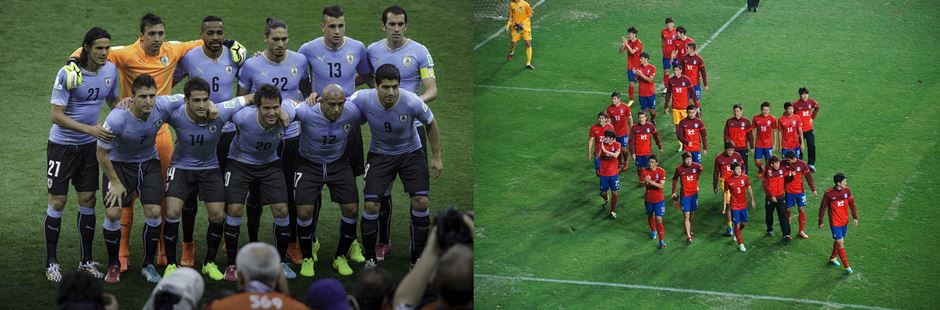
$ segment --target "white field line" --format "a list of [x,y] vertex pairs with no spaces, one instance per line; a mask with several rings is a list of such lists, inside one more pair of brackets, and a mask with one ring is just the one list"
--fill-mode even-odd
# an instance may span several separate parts
[[[498,31],[483,41],[474,46],[473,50],[475,51],[481,47],[488,42],[497,37],[504,32],[505,32],[505,27],[501,27]],[[544,0],[540,0],[539,2],[532,6],[533,10],[546,1]]]
[[886,308],[855,304],[850,304],[831,302],[818,300],[761,295],[744,294],[714,291],[676,288],[629,284],[601,282],[551,279],[534,277],[510,276],[504,276],[484,274],[474,274],[475,278],[511,281],[522,281],[564,284],[587,286],[596,286],[651,290],[657,291],[704,295],[738,298],[744,298],[785,302],[794,303],[800,303],[820,305],[829,307],[840,308],[875,309],[890,309]]

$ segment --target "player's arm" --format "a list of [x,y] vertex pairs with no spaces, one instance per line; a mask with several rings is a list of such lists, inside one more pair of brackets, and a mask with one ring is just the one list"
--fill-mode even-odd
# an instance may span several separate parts
[[[777,119],[776,133],[774,134],[775,140],[775,149],[780,150],[782,153],[782,143],[784,130],[782,121],[778,120]],[[782,156],[786,154],[781,154]]]
[[[696,108],[701,108],[701,104],[699,98],[698,100],[698,96],[695,96],[695,91],[693,86],[692,86],[690,82],[688,87],[687,85],[687,88],[688,94],[694,94],[690,96],[694,103]],[[698,112],[701,114],[701,111]]]
[[724,142],[726,142],[731,141],[730,132],[730,128],[729,130],[730,124],[730,123],[732,119],[728,119],[726,122],[726,124],[723,130],[723,134]]
[[752,188],[749,184],[747,187],[747,192],[750,198],[751,206],[752,210],[756,208],[756,205]]
[[702,146],[703,154],[707,154],[708,149],[707,136],[707,131],[703,123],[703,125],[700,131],[702,142],[701,141]]
[[672,176],[671,196],[674,200],[677,199],[676,191],[677,185],[679,181],[680,176],[679,171],[680,173],[678,166],[674,171],[673,178]]
[[[730,190],[730,186],[727,185],[727,183],[726,181],[724,192],[723,190],[723,195],[727,197],[730,197],[731,193]],[[729,204],[730,206],[730,201],[726,201],[728,202],[721,204],[723,205],[722,214],[726,214],[727,211],[728,213]]]
[[95,138],[109,142],[115,137],[111,132],[100,125],[87,125],[77,121],[66,115],[65,114],[65,106],[57,105],[53,104],[52,107],[51,118],[53,123],[68,129],[80,132],[94,136]]
[[720,165],[719,161],[720,153],[718,157],[717,155],[714,162],[713,175],[713,190],[716,194],[718,191],[718,183],[720,171]]
[[699,67],[699,74],[701,78],[703,86],[703,90],[708,91],[708,87],[706,71],[704,61],[701,61]]
[[636,156],[636,134],[630,134],[627,143],[628,141],[628,149],[631,154],[633,154],[633,157],[635,160]]
[[772,201],[776,203],[775,198],[771,193],[770,187],[769,184],[769,178],[767,174],[767,172],[770,170],[766,170],[762,172],[761,171],[760,175],[762,187],[767,197],[767,198],[771,198]]
[[816,196],[817,192],[815,187],[813,178],[808,167],[803,167],[806,168],[805,173],[803,173],[803,175],[807,182],[814,196]]
[[595,147],[594,146],[594,137],[590,136],[589,135],[588,150],[588,159],[593,159],[594,157],[593,151]]
[[[829,206],[830,202],[830,195],[827,194],[829,193],[825,193],[823,198],[820,203],[820,206],[818,216],[818,227],[821,228],[823,227],[823,220],[825,215],[826,209]],[[853,216],[854,214],[854,207],[853,209]]]
[[669,112],[670,101],[672,98],[672,89],[671,84],[672,78],[668,78],[666,83],[665,86],[666,90],[665,95],[665,100],[663,106],[664,112],[668,114]]
[[253,70],[248,66],[242,66],[239,70],[237,77],[237,96],[243,96],[248,94],[252,88],[253,84],[252,78]]
[[650,181],[649,184],[659,189],[664,189],[665,181],[665,177],[662,181],[658,182],[658,183],[654,181]]
[[754,131],[754,127],[751,126],[753,125],[749,123],[747,126],[748,126],[747,130],[745,131],[747,142],[748,148],[752,151],[749,153],[753,153],[753,151],[756,145],[755,142]]
[[525,5],[525,15],[524,22],[529,22],[531,18],[534,14],[534,12],[531,6],[527,3]]
[[438,89],[434,69],[433,58],[427,50],[423,50],[427,53],[424,58],[419,60],[419,73],[424,90],[424,92],[419,96],[424,103],[428,103],[436,99],[438,95]]
[[96,156],[102,170],[109,181],[108,188],[108,192],[105,198],[105,207],[122,207],[121,204],[123,198],[126,194],[126,190],[117,175],[109,156],[111,150],[107,148],[103,148],[99,141],[99,146],[97,147]]
[[436,120],[432,120],[427,126],[428,131],[427,134],[429,142],[431,146],[432,153],[431,168],[431,174],[433,178],[439,177],[443,168],[441,157],[440,134],[439,127]]
[[820,108],[820,106],[813,100],[814,104],[812,107],[813,111],[812,116],[811,116],[814,121],[817,116],[818,112]]
[[653,137],[660,153],[661,155],[662,151],[663,151],[661,142],[657,131],[654,130],[652,134]]
[[857,214],[857,211],[854,198],[850,192],[850,196],[848,200],[848,205],[852,215],[854,224],[857,226],[859,222]]

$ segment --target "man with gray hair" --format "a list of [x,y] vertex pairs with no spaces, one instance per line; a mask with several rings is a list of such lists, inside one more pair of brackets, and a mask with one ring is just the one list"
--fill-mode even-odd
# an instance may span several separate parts
[[236,259],[238,283],[240,292],[214,302],[205,308],[210,309],[282,309],[286,310],[301,309],[308,309],[304,304],[290,297],[285,276],[281,266],[281,259],[276,248],[266,243],[254,242],[243,246],[239,251]]

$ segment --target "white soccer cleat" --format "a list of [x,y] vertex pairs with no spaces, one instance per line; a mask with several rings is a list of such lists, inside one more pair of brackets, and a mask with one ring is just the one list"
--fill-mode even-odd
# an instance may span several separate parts
[[374,259],[367,259],[365,263],[363,269],[368,269],[375,268],[377,265]]
[[52,263],[47,266],[46,274],[49,281],[55,282],[57,283],[61,281],[62,277],[60,267],[58,263]]
[[744,245],[743,244],[739,244],[738,249],[739,247],[739,251],[744,252],[746,252],[746,249]]
[[86,263],[79,263],[78,269],[76,270],[83,272],[85,272],[91,275],[96,278],[103,278],[104,274],[97,269],[99,262],[90,261]]

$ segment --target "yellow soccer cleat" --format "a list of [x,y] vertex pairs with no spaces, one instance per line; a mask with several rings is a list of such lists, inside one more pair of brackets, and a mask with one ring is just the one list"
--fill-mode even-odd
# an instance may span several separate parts
[[353,274],[353,272],[348,263],[345,257],[340,256],[335,259],[333,263],[333,267],[340,275],[347,276]]
[[309,277],[313,277],[315,273],[314,268],[314,259],[310,258],[303,258],[300,271],[300,275],[302,276]]
[[212,262],[210,262],[203,266],[202,271],[202,273],[208,275],[212,280],[219,281],[223,279],[224,277],[223,273],[221,272],[216,264]]
[[349,250],[347,254],[348,254],[350,260],[357,263],[364,263],[365,261],[364,255],[362,253],[362,248],[360,244],[359,244],[357,240],[354,240],[354,241],[351,245]]

